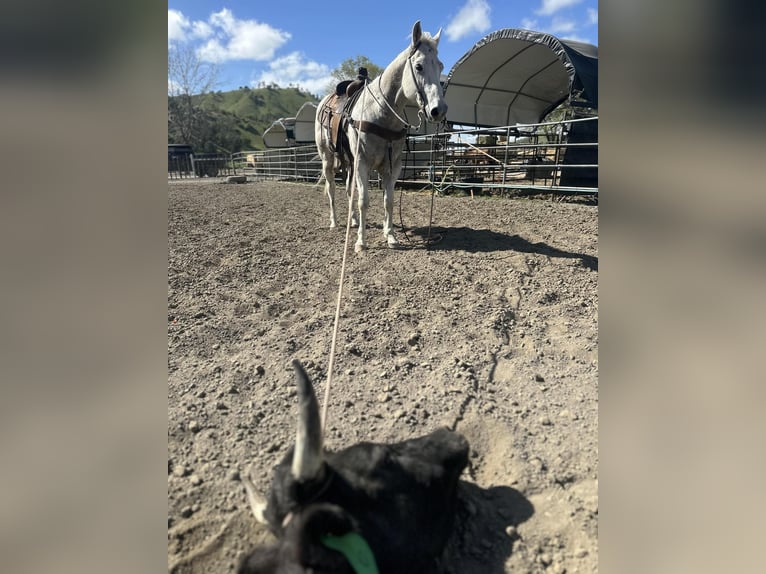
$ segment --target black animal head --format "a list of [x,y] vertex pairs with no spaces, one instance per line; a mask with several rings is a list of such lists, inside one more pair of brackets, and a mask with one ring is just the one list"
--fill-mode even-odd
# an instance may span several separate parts
[[318,406],[311,382],[298,361],[293,361],[298,389],[299,412],[296,444],[275,467],[268,502],[259,496],[247,473],[242,477],[253,512],[278,538],[277,545],[254,550],[241,561],[239,574],[354,573],[351,556],[360,556],[349,550],[349,543],[370,556],[361,562],[376,563],[380,573],[428,571],[441,554],[451,531],[457,502],[457,486],[460,474],[467,464],[469,447],[464,437],[446,429],[438,429],[428,435],[393,444],[359,443],[337,452],[324,451]]

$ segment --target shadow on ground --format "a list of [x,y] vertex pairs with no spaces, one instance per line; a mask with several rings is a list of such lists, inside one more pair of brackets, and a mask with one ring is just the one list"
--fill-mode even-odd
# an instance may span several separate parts
[[444,572],[451,572],[455,574],[504,574],[506,562],[513,552],[513,544],[519,539],[507,530],[509,526],[515,527],[529,519],[534,514],[534,506],[518,491],[508,486],[498,486],[485,489],[469,482],[461,481],[459,487],[459,495],[462,503],[457,518],[455,530],[444,557]]
[[[467,481],[460,481],[458,488],[459,502],[454,531],[449,541],[440,565],[435,570],[441,574],[505,574],[505,565],[513,550],[513,545],[519,539],[514,535],[509,535],[507,530],[510,525],[515,527],[529,519],[534,513],[533,505],[518,490],[505,486],[498,486],[485,489]],[[256,523],[249,509],[241,509],[224,520],[204,515],[187,520],[169,530],[169,538],[187,539],[191,546],[169,560],[169,574],[184,574],[196,572],[201,568],[211,572],[215,565],[228,562],[232,567],[237,564],[243,555],[256,547],[273,543],[274,539],[265,527]],[[206,539],[201,531],[207,522],[214,534],[208,532]]]
[[[510,251],[541,254],[548,257],[557,258],[579,259],[584,267],[594,271],[598,271],[598,258],[590,255],[562,250],[542,242],[531,242],[518,235],[509,235],[485,229],[475,229],[468,227],[435,227],[430,230],[431,245],[430,250],[460,250],[472,253],[483,252]],[[429,231],[427,227],[408,230],[409,235],[415,239],[422,241],[429,237]]]

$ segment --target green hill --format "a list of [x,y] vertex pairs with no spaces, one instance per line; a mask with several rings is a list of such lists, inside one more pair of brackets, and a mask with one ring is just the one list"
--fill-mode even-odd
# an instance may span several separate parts
[[[307,101],[318,103],[317,98],[312,95],[297,88],[282,88],[270,86],[256,89],[246,87],[226,92],[217,92],[193,97],[195,105],[199,105],[220,129],[213,129],[213,133],[228,130],[235,130],[239,138],[231,138],[236,140],[223,146],[228,149],[232,146],[240,149],[231,149],[232,152],[265,148],[261,134],[278,118],[294,116],[302,105]],[[187,143],[189,142],[172,141],[173,137],[169,133],[169,143]]]

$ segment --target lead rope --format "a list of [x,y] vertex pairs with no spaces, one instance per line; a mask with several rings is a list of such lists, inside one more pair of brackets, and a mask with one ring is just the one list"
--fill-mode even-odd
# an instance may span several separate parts
[[[356,177],[359,159],[359,152],[360,136],[357,131],[357,139],[354,157],[353,175],[351,183],[351,189],[347,219],[347,223],[339,283],[335,314],[328,367],[327,381],[325,391],[322,412],[322,437],[326,435],[325,431],[328,414],[329,399],[333,376],[334,362],[339,324],[342,295],[343,290],[348,249],[353,209],[353,203],[354,193],[356,186]],[[364,109],[366,95],[366,91],[362,95],[362,109]]]
[[[428,251],[432,245],[442,240],[443,234],[436,234],[432,241],[432,232],[433,218],[434,200],[436,189],[436,184],[432,181],[433,176],[429,173],[429,177],[430,183],[420,190],[421,192],[430,187],[431,189],[429,220],[426,240],[421,241],[425,246]],[[403,220],[402,208],[404,189],[400,189],[399,210],[400,226],[405,237],[411,244],[415,244],[414,240],[410,238]],[[435,134],[431,141],[432,145],[430,160],[433,160],[434,152],[434,142],[439,134],[441,124],[437,125]],[[449,166],[446,171],[442,179],[442,185],[447,175],[453,166]],[[433,164],[429,169],[429,171],[433,169]],[[409,139],[407,139],[407,144],[409,147]]]

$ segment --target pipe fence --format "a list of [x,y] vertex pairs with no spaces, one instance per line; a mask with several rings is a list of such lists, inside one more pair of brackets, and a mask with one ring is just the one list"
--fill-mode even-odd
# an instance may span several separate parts
[[[402,162],[402,171],[397,184],[404,187],[433,187],[438,193],[467,192],[477,194],[513,191],[535,193],[598,194],[598,116],[543,123],[479,129],[475,128],[457,129],[429,135],[408,136]],[[314,144],[308,145],[239,152],[229,156],[226,169],[237,175],[246,175],[249,181],[276,180],[317,183],[320,179],[322,165]],[[379,175],[373,171],[372,185],[380,185]],[[346,174],[338,173],[335,179],[342,184]]]

